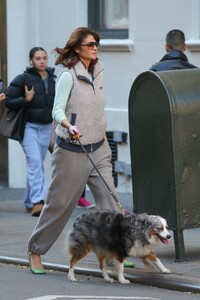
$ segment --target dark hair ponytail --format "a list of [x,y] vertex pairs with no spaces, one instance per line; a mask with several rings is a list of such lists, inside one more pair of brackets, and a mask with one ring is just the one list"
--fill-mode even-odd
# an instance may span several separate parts
[[46,50],[45,50],[41,47],[34,47],[30,50],[29,55],[29,59],[32,60],[34,56],[35,52],[39,51],[43,51],[46,52]]

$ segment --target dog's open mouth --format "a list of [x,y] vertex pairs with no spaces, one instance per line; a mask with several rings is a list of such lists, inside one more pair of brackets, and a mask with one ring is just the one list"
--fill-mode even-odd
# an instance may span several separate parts
[[169,244],[169,243],[168,239],[166,239],[162,237],[158,234],[156,234],[158,238],[159,238],[161,242],[167,245]]

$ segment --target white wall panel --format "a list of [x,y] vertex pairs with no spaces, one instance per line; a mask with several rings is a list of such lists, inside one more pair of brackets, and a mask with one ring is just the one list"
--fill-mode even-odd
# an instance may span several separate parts
[[[174,28],[178,28],[184,31],[187,39],[191,39],[196,37],[194,30],[195,18],[200,12],[194,14],[194,9],[197,9],[198,0],[175,0],[166,2],[165,0],[129,0],[129,40],[133,40],[133,47],[132,51],[114,52],[101,51],[99,55],[105,67],[104,75],[106,96],[106,110],[108,118],[108,130],[118,130],[128,132],[128,98],[131,86],[135,78],[142,72],[146,70],[155,62],[159,60],[165,54],[164,50],[165,38],[167,32]],[[28,63],[28,51],[34,46],[38,45],[44,47],[47,51],[49,55],[49,65],[54,67],[55,57],[51,52],[56,46],[63,47],[72,31],[79,26],[87,26],[87,0],[7,0],[8,56],[8,82],[18,74],[23,72]],[[26,166],[23,152],[17,142],[9,141],[9,183],[11,187],[24,187],[26,179]],[[132,191],[131,184],[131,180],[125,176],[119,176],[119,183],[118,190],[122,192]],[[129,144],[119,146],[119,160],[130,163],[130,157]],[[191,62],[199,66],[200,53],[187,51],[187,54]],[[50,182],[51,172],[51,167],[50,165],[51,157],[49,153],[45,162],[45,168],[48,180]],[[56,67],[56,74],[61,69]]]

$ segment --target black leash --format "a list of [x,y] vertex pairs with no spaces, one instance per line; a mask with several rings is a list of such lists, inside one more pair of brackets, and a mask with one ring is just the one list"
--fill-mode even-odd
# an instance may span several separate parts
[[90,161],[97,172],[104,183],[112,196],[115,201],[119,207],[121,210],[122,208],[121,203],[119,201],[115,196],[111,190],[110,189],[107,183],[99,171],[91,158],[85,148],[81,142],[79,138],[76,139],[84,152]]

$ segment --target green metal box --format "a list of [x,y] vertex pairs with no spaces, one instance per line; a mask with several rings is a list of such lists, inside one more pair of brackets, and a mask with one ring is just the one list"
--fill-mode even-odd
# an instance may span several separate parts
[[174,233],[176,260],[185,260],[185,253],[183,231],[185,229],[196,228],[200,227],[200,69],[188,69],[186,70],[179,70],[159,72],[146,71],[139,75],[134,81],[130,91],[129,100],[129,125],[132,172],[134,211],[138,213],[145,212],[149,214],[157,214],[166,218],[170,228]]

